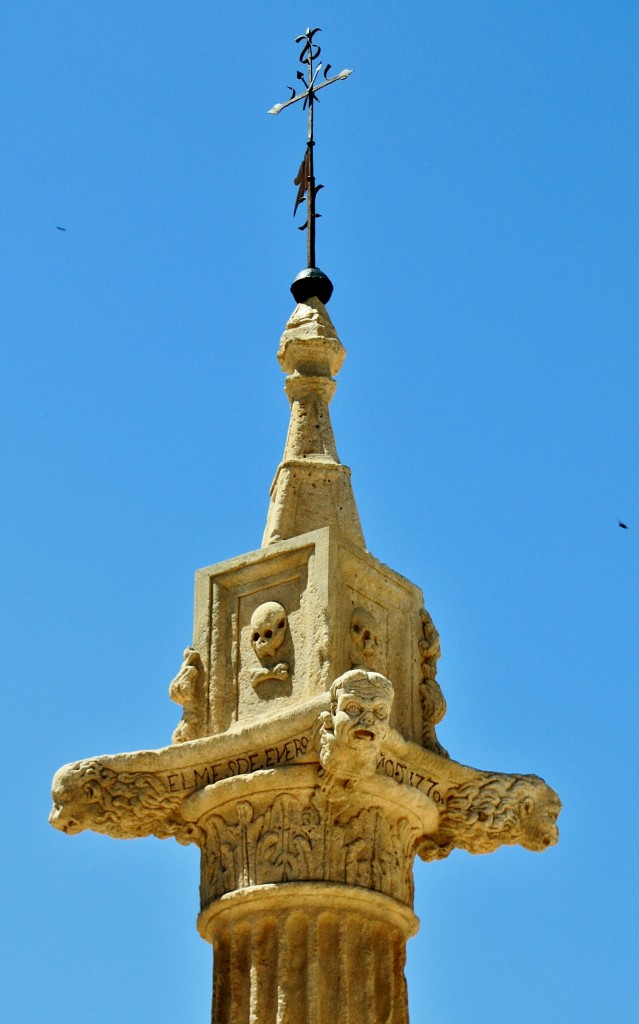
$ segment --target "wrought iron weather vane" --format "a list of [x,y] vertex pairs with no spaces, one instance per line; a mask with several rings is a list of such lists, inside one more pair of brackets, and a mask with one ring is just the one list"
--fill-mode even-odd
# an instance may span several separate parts
[[[328,277],[316,267],[315,242],[315,220],[322,215],[316,212],[316,196],[323,185],[317,185],[314,172],[314,104],[319,101],[317,93],[326,86],[345,79],[351,74],[353,70],[346,69],[329,78],[330,64],[323,67],[322,63],[316,64],[322,50],[313,38],[321,29],[317,27],[313,29],[308,28],[304,34],[296,38],[295,43],[305,43],[298,59],[307,71],[297,71],[297,78],[306,89],[300,93],[288,86],[292,94],[288,100],[272,107],[267,113],[277,114],[288,106],[301,101],[304,109],[308,109],[308,127],[306,151],[294,183],[298,188],[294,209],[294,216],[306,197],[307,216],[306,221],[299,229],[307,231],[307,268],[297,276],[290,288],[296,301],[302,302],[314,295],[326,304],[334,289]],[[318,85],[318,77],[323,69],[322,79]]]

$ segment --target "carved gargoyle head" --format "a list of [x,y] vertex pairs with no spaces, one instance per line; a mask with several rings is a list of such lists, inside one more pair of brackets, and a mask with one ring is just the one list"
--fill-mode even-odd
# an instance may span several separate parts
[[320,741],[320,760],[325,770],[344,778],[356,778],[363,774],[374,774],[382,745],[386,736],[394,692],[390,681],[378,673],[355,669],[340,676],[331,687],[331,711],[324,713]]
[[533,775],[518,776],[478,773],[477,777],[450,791],[442,819],[442,828],[454,838],[453,844],[474,853],[491,852],[503,845],[518,844],[531,851],[540,852],[558,843],[558,831],[556,821],[562,806],[559,797],[543,780]]
[[520,804],[522,834],[520,842],[523,847],[534,852],[540,852],[558,843],[558,828],[556,822],[562,807],[561,801],[556,793],[540,779],[538,784],[535,776],[528,776],[523,779],[528,781],[533,791],[525,796]]
[[119,838],[131,838],[153,834],[161,838],[171,835],[185,835],[178,809],[184,794],[167,792],[166,778],[151,771],[131,771],[114,769],[100,759],[88,759],[63,766],[54,777],[52,787],[53,807],[48,820],[54,827],[72,836],[86,829]]
[[250,634],[251,644],[255,653],[261,662],[274,658],[284,641],[287,627],[287,615],[283,606],[277,602],[269,601],[258,606],[251,617],[250,624]]
[[61,767],[55,774],[52,785],[53,807],[49,816],[49,822],[53,827],[70,835],[78,834],[90,826],[93,804],[98,802],[97,794],[100,770],[95,764],[88,762],[78,762]]

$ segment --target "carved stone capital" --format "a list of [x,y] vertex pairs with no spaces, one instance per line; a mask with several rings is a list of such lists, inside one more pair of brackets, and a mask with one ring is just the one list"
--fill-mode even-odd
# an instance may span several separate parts
[[389,726],[384,735],[374,763],[340,753],[340,741],[327,756],[320,754],[323,730],[336,696],[327,692],[304,706],[226,733],[159,749],[87,759],[63,767],[54,776],[51,825],[72,835],[87,829],[119,838],[133,838],[153,834],[161,838],[173,836],[181,842],[201,842],[196,825],[201,814],[192,814],[198,799],[217,800],[217,785],[226,780],[250,787],[252,778],[268,769],[285,768],[287,784],[297,776],[290,770],[305,766],[315,774],[307,786],[320,788],[324,799],[359,798],[379,782],[387,786],[383,794],[394,793],[398,806],[416,797],[436,806],[440,820],[422,828],[423,839],[419,840],[419,855],[426,860],[444,858],[456,847],[474,853],[489,852],[502,845],[518,844],[530,850],[544,850],[558,842],[557,817],[562,805],[556,793],[538,776],[482,772],[409,742]]
[[409,791],[390,780],[377,776],[363,779],[358,786],[325,791],[320,784],[318,766],[311,765],[254,772],[251,776],[224,780],[189,797],[181,808],[184,818],[196,825],[202,848],[201,900],[203,908],[225,893],[250,886],[303,881],[324,881],[359,886],[383,893],[411,906],[413,897],[412,862],[423,837],[437,828],[440,815],[433,800],[415,790]]

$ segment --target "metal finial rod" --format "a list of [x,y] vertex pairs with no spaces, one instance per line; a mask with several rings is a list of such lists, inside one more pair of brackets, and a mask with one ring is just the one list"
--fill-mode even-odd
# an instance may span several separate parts
[[322,215],[316,212],[316,195],[324,185],[316,185],[314,169],[314,104],[319,101],[317,94],[320,90],[337,81],[344,80],[353,72],[349,69],[345,69],[337,75],[329,78],[330,63],[325,66],[323,76],[324,80],[317,84],[318,76],[323,67],[321,63],[315,64],[319,57],[321,50],[313,38],[320,28],[308,29],[304,34],[297,37],[295,43],[304,43],[299,59],[306,72],[298,71],[296,76],[306,89],[299,94],[289,85],[292,95],[286,102],[274,106],[267,112],[274,115],[296,102],[302,101],[304,110],[308,106],[308,126],[306,151],[294,183],[298,188],[294,209],[294,217],[298,207],[306,197],[307,215],[306,222],[298,229],[307,231],[307,267],[313,270],[316,266],[316,257],[315,242],[316,235],[315,220]]

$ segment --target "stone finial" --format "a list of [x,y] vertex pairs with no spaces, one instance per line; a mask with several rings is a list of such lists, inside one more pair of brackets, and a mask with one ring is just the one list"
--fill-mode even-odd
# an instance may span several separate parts
[[340,371],[347,353],[339,339],[325,307],[316,297],[308,299],[305,303],[297,305],[282,336],[277,356],[283,371],[289,374],[297,373],[312,376],[322,376],[331,377]]
[[332,525],[349,541],[360,548],[365,544],[350,478],[350,469],[340,463],[327,407],[337,387],[333,375],[338,373],[346,354],[323,304],[319,299],[313,297],[297,305],[281,338],[278,359],[287,376],[285,389],[291,404],[291,416],[284,454],[273,483],[263,546]]

